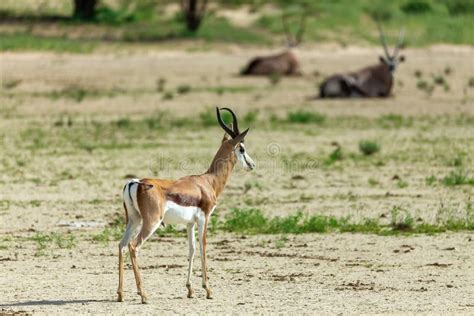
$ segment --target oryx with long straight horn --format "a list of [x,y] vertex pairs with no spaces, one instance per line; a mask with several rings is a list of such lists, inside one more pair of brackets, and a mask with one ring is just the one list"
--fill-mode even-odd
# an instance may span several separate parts
[[389,97],[393,86],[393,80],[395,71],[399,63],[405,60],[404,56],[399,56],[399,51],[403,42],[404,34],[404,29],[402,28],[399,35],[398,41],[395,47],[392,55],[390,55],[381,25],[377,21],[377,25],[380,35],[380,39],[384,52],[384,56],[380,56],[380,63],[376,65],[370,66],[351,73],[333,75],[327,78],[320,86],[320,98],[338,98],[361,97]]
[[[132,266],[135,277],[137,289],[143,303],[147,303],[147,296],[143,286],[137,259],[137,252],[148,238],[163,224],[186,224],[189,244],[189,262],[186,285],[189,298],[193,297],[194,292],[191,283],[191,278],[195,248],[195,229],[197,225],[202,268],[202,286],[206,291],[206,298],[212,298],[212,292],[208,284],[206,250],[206,238],[209,219],[216,206],[217,199],[222,192],[233,170],[235,164],[239,162],[248,170],[254,169],[255,164],[246,151],[244,140],[249,130],[239,132],[237,117],[231,109],[225,108],[216,108],[218,124],[224,129],[225,133],[220,146],[211,163],[209,168],[205,173],[198,175],[185,176],[177,180],[153,179],[147,178],[139,180],[135,178],[126,184],[123,190],[123,202],[126,218],[126,229],[119,245],[119,272],[118,301],[123,301],[124,256],[127,246],[130,252]],[[227,126],[221,117],[220,110],[228,111],[232,115],[233,123],[231,127]]]

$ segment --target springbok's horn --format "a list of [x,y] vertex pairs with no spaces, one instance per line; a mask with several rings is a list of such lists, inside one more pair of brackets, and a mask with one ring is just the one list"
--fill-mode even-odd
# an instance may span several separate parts
[[233,122],[231,126],[233,127],[233,130],[236,135],[239,135],[240,133],[238,125],[238,121],[235,113],[229,108],[225,107],[226,108],[221,108],[221,110],[225,110],[229,112],[232,116],[233,120]]
[[[220,126],[224,129],[224,131],[228,134],[233,138],[234,138],[239,134],[237,134],[225,124],[221,117],[219,108],[217,106],[216,108],[217,118]],[[235,130],[235,127],[234,128]]]

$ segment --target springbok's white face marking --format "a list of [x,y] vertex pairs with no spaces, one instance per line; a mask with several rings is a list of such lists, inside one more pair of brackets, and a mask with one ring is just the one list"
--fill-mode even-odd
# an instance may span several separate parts
[[252,158],[247,154],[246,149],[243,143],[241,143],[235,147],[234,151],[236,155],[238,161],[240,161],[243,167],[249,171],[254,169],[256,165]]

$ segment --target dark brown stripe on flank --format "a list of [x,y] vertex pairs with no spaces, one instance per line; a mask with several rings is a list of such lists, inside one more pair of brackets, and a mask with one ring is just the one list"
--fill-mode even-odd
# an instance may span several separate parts
[[166,196],[167,199],[181,206],[199,206],[199,203],[201,201],[197,198],[193,196],[180,194],[178,193],[167,193]]

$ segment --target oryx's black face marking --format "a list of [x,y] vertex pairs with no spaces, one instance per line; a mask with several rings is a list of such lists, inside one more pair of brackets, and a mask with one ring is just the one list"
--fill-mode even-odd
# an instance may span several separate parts
[[379,57],[380,61],[381,62],[386,65],[391,73],[393,74],[397,67],[399,63],[403,62],[405,61],[405,57],[402,55],[398,57],[393,57],[391,56],[387,57],[381,56]]

